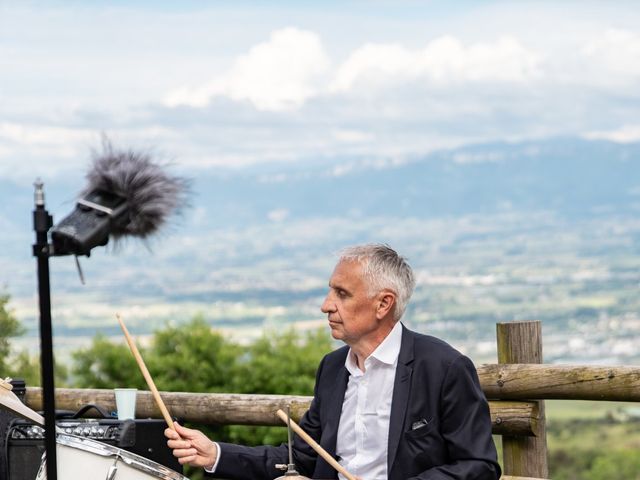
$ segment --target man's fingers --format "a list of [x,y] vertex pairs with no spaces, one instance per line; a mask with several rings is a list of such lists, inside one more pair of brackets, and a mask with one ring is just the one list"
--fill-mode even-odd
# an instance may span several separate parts
[[173,450],[173,455],[178,458],[182,459],[186,458],[191,460],[195,459],[196,456],[197,458],[197,450],[193,448],[187,447],[189,448],[178,448]]
[[187,435],[187,436],[193,432],[192,430],[185,427],[184,427],[176,422],[174,422],[174,426],[175,430],[180,436],[184,436]]
[[172,439],[176,439],[180,437],[177,432],[169,428],[165,428],[164,433],[165,437]]
[[182,465],[190,463],[195,461],[197,457],[197,455],[189,455],[191,456],[179,457],[177,458],[178,462]]
[[181,450],[193,448],[192,447],[192,445],[190,441],[182,440],[168,440],[167,443],[168,447],[174,450],[177,449],[183,449]]
[[186,457],[182,457],[178,458],[178,462],[182,465],[194,462],[197,457],[198,456],[192,455],[194,456]]

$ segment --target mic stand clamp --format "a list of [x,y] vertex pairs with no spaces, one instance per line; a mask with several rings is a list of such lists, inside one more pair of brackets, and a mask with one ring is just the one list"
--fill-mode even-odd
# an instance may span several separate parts
[[277,464],[276,463],[275,468],[279,470],[285,471],[283,477],[278,477],[280,478],[293,476],[298,477],[300,477],[300,474],[296,471],[295,466],[294,464]]

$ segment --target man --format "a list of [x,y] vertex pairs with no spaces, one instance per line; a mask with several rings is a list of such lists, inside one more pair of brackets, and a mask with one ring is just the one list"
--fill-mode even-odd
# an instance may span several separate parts
[[[313,402],[299,425],[351,473],[364,480],[447,479],[470,480],[494,480],[500,478],[500,469],[491,435],[490,414],[472,362],[443,341],[408,330],[399,322],[414,288],[413,272],[405,260],[387,245],[366,245],[348,248],[344,251],[330,279],[329,291],[320,309],[327,315],[333,337],[347,344],[324,357],[318,369]],[[177,425],[177,433],[167,428],[168,444],[180,462],[203,467],[215,477],[243,480],[271,479],[283,475],[274,465],[288,463],[287,445],[251,447],[212,442],[200,432]],[[293,444],[295,466],[302,475],[320,479],[338,478],[336,472],[297,436]]]

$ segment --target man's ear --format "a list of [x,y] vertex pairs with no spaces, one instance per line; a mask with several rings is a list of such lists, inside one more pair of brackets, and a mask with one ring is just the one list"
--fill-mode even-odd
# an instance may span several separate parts
[[376,315],[378,319],[383,319],[388,315],[393,312],[393,309],[396,302],[396,295],[392,291],[388,290],[384,290],[379,293],[378,300]]

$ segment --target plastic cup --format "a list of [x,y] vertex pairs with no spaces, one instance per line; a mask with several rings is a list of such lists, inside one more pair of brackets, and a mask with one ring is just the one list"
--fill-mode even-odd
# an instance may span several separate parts
[[137,390],[136,388],[114,388],[117,413],[118,420],[135,419],[135,413]]

